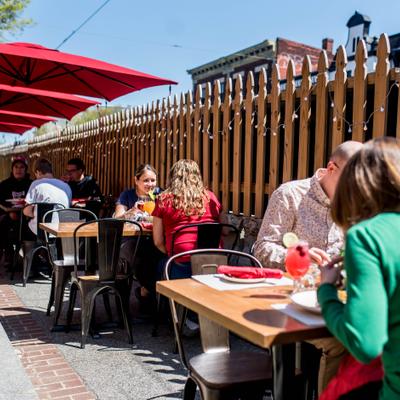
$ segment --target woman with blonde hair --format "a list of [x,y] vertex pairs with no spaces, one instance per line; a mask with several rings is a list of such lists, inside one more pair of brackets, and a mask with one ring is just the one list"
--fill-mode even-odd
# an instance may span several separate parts
[[[400,399],[400,248],[399,244],[400,230],[400,142],[394,138],[383,137],[368,142],[348,161],[341,175],[332,205],[332,216],[335,223],[344,229],[346,236],[344,263],[347,276],[347,301],[344,305],[338,298],[336,285],[340,276],[340,268],[328,266],[322,267],[321,284],[318,291],[318,298],[328,328],[334,336],[338,338],[355,358],[364,364],[372,363],[381,355],[384,373],[383,382],[375,381],[356,388],[343,396],[335,398],[348,399],[376,399],[385,400]],[[342,386],[346,378],[336,382],[337,386]]]
[[[156,247],[167,256],[172,256],[172,249],[175,254],[194,249],[196,246],[197,235],[196,230],[180,234],[174,245],[174,249],[171,248],[173,234],[179,228],[188,224],[206,222],[219,222],[220,213],[222,208],[215,195],[204,187],[200,171],[198,164],[194,161],[186,159],[182,159],[175,163],[172,167],[169,174],[169,184],[165,191],[159,195],[153,215],[153,237]],[[189,260],[186,258],[178,265],[173,267],[171,273],[171,278],[179,278],[190,277],[191,271]]]

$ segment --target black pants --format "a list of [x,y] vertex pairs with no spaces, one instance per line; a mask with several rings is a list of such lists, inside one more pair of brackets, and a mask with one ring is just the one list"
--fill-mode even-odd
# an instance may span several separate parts
[[127,264],[129,272],[133,272],[133,274],[139,282],[141,286],[145,287],[148,291],[155,294],[155,285],[157,278],[157,266],[160,260],[164,255],[154,245],[152,237],[142,236],[139,243],[135,260],[133,260],[133,255],[136,244],[137,238],[124,238],[121,248],[120,257],[121,262]]

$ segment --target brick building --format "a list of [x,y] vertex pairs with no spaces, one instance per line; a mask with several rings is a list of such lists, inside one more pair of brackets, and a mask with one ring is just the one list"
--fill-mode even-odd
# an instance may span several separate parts
[[[304,56],[309,55],[311,60],[312,70],[316,72],[319,54],[322,49],[326,49],[330,65],[329,79],[334,79],[334,65],[333,40],[328,38],[322,40],[321,48],[312,47],[305,44],[278,37],[274,40],[266,40],[260,43],[239,51],[222,57],[187,71],[191,75],[194,90],[199,83],[205,87],[205,83],[220,80],[222,92],[227,78],[234,78],[240,74],[245,82],[248,71],[253,71],[256,85],[260,68],[265,68],[269,79],[272,64],[276,63],[279,67],[280,77],[283,81],[286,77],[286,70],[289,60],[293,60],[295,67],[296,85],[301,84],[301,69]],[[345,47],[348,59],[347,70],[348,77],[353,75],[355,64],[354,59],[358,41],[364,39],[367,47],[368,55],[367,66],[369,71],[374,70],[376,62],[376,50],[379,37],[369,35],[369,30],[372,20],[367,16],[355,11],[346,24],[348,31],[348,38]],[[400,33],[389,36],[390,48],[390,61],[391,67],[400,67]]]

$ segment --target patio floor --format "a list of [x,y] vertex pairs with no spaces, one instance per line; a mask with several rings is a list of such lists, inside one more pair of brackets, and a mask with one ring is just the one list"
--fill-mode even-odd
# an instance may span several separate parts
[[[81,400],[98,399],[133,399],[137,400],[166,399],[180,399],[186,375],[180,363],[178,355],[172,353],[173,336],[168,326],[160,326],[160,336],[155,338],[151,337],[152,321],[133,319],[134,345],[130,346],[127,342],[127,336],[124,330],[115,329],[101,335],[100,340],[89,337],[85,350],[80,349],[80,331],[72,331],[68,334],[61,332],[51,333],[52,318],[45,315],[50,288],[50,281],[45,279],[37,280],[30,280],[24,289],[17,275],[14,282],[10,282],[4,271],[0,271],[0,321],[21,363],[13,368],[28,376],[37,394],[39,399]],[[105,320],[104,310],[100,309],[103,301],[99,301],[96,314],[98,321]],[[190,339],[190,347],[195,351],[200,349],[198,339]],[[132,309],[137,309],[136,300],[132,298]],[[79,311],[74,313],[78,324],[80,315]],[[28,399],[38,398],[31,393],[32,397],[20,397]]]

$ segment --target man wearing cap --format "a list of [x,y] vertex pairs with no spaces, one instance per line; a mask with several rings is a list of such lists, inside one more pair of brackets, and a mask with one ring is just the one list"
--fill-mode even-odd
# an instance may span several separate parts
[[[12,243],[18,239],[19,217],[19,210],[16,210],[12,200],[20,199],[24,199],[29,188],[32,182],[27,171],[28,167],[26,159],[23,157],[16,157],[12,160],[10,177],[0,182],[0,231],[9,233],[7,234],[0,235],[0,246],[1,254],[3,257],[4,265],[7,266],[11,263],[12,255]],[[24,230],[22,231],[26,231],[26,225]]]

